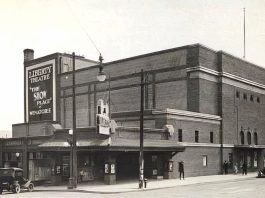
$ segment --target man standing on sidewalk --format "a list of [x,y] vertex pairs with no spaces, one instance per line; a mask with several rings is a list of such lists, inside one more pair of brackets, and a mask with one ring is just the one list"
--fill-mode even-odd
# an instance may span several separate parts
[[184,181],[184,162],[182,161],[180,162],[179,163],[179,171],[180,179],[180,181],[182,176]]
[[245,161],[242,166],[242,175],[247,175],[247,163]]
[[228,174],[228,162],[226,160],[223,165],[224,173],[227,174]]

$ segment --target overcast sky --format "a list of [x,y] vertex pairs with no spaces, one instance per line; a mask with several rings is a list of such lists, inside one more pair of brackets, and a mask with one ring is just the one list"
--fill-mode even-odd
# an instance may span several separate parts
[[194,43],[201,43],[213,49],[225,51],[239,57],[243,57],[243,8],[246,7],[246,60],[265,67],[265,0],[259,0],[67,0],[0,0],[0,49],[1,61],[0,84],[1,88],[0,107],[0,130],[7,130],[11,131],[13,123],[20,123],[24,122],[23,91],[23,49],[28,48],[35,49],[35,58],[58,52],[74,52],[93,60],[98,60],[98,51],[89,39],[91,38],[103,56],[106,62],[119,59]]

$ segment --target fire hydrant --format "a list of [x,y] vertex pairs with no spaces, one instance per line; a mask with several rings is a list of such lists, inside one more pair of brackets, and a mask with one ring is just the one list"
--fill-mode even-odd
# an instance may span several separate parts
[[144,188],[148,187],[147,186],[147,178],[144,178]]

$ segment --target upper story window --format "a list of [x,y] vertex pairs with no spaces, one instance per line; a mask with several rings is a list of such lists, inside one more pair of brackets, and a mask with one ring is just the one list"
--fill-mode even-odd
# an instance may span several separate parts
[[251,133],[249,131],[247,134],[247,141],[250,146],[251,143]]
[[183,129],[178,129],[178,141],[181,142],[183,141],[182,130]]
[[253,103],[254,99],[253,95],[252,94],[250,97],[250,101],[252,101]]
[[261,98],[257,97],[257,103],[260,103],[260,99]]
[[195,133],[195,142],[198,143],[199,141],[199,131],[196,130]]
[[247,100],[247,94],[245,92],[243,95],[244,100]]
[[213,143],[213,132],[210,132],[210,143]]
[[236,91],[236,98],[240,98],[240,92],[238,91]]
[[241,130],[240,135],[241,144],[244,144],[244,132],[242,131]]
[[255,132],[254,135],[254,144],[257,145],[258,143],[258,139],[257,132]]

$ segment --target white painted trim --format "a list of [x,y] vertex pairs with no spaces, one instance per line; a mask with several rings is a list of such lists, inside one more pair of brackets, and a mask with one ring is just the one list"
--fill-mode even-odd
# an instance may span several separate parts
[[194,66],[196,67],[192,67],[185,69],[188,71],[186,72],[190,72],[201,71],[212,75],[219,76],[220,74],[220,72],[214,70],[201,66]]
[[156,110],[152,111],[152,114],[167,114],[183,116],[199,118],[203,119],[214,120],[218,120],[218,121],[222,120],[220,116],[213,115],[209,114],[200,113],[188,111],[172,109],[166,108],[168,109],[162,110]]
[[40,67],[47,65],[52,65],[53,67],[53,121],[56,121],[56,70],[55,59],[53,59],[51,60],[37,64],[30,66],[26,67],[26,99],[26,122],[30,121],[29,120],[28,113],[28,70],[34,69]]
[[180,145],[187,147],[213,147],[220,148],[221,146],[221,144],[211,143],[196,143],[182,142],[183,143],[179,142]]
[[236,146],[233,144],[223,144],[223,148],[234,148]]
[[[220,148],[221,146],[221,144],[211,143],[199,143],[183,142],[177,142],[181,145],[187,147],[213,147]],[[265,145],[242,145],[242,148],[265,148]],[[237,147],[233,144],[223,144],[223,148],[240,148],[240,144],[239,147]]]

